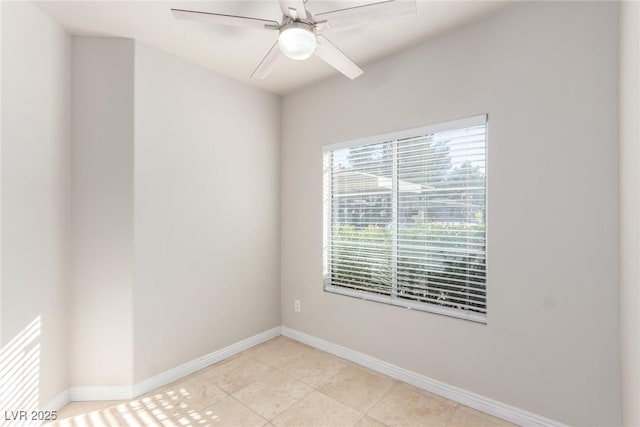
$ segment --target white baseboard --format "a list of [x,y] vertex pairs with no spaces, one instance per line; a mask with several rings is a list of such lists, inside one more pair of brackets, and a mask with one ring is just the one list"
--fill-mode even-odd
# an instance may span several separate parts
[[58,411],[67,404],[70,400],[70,393],[69,388],[59,394],[50,401],[44,405],[40,409],[44,411]]
[[394,378],[475,409],[523,426],[550,426],[567,427],[564,424],[510,405],[479,395],[391,364],[367,355],[281,325],[201,357],[130,386],[82,387],[73,387],[57,396],[42,409],[49,410],[58,410],[70,401],[125,400],[134,398],[192,373],[275,337],[282,335],[343,358]]
[[282,325],[282,335],[356,363],[422,389],[444,397],[467,406],[514,423],[523,426],[566,426],[561,423],[527,411],[468,391],[425,376],[350,349],[298,331]]
[[168,370],[157,375],[137,383],[133,387],[133,396],[136,397],[181,378],[217,362],[239,353],[249,348],[281,335],[281,328],[279,326],[240,341],[174,368]]
[[131,399],[179,379],[183,377],[261,343],[281,335],[281,327],[278,326],[198,358],[132,385],[122,386],[71,387],[68,391],[68,401],[90,401],[113,400],[126,400]]

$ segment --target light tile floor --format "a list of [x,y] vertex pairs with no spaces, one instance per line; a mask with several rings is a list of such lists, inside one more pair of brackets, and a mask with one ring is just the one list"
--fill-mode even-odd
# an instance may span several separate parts
[[284,337],[278,337],[131,401],[77,402],[69,404],[60,411],[58,420],[49,427],[156,426],[273,426],[277,427],[294,426],[333,427],[426,426],[505,427],[513,424],[477,411]]

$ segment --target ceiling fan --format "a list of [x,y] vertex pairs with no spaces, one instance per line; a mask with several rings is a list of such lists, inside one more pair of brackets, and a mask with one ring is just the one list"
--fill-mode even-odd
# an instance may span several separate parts
[[305,60],[314,54],[350,79],[354,79],[362,74],[363,70],[350,59],[338,48],[325,37],[324,33],[343,31],[361,26],[371,20],[417,13],[415,0],[390,0],[320,13],[314,16],[306,10],[305,4],[307,0],[278,0],[283,14],[282,22],[257,18],[179,9],[170,9],[176,18],[225,25],[264,29],[279,32],[278,39],[253,73],[251,78],[262,79],[267,77],[284,55],[295,60]]

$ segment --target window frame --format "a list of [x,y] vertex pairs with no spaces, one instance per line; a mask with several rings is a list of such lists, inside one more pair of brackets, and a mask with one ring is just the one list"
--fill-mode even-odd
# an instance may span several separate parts
[[[323,246],[322,250],[323,264],[323,292],[337,294],[402,307],[408,309],[423,311],[472,321],[484,324],[488,323],[488,255],[489,251],[488,238],[489,211],[488,206],[489,197],[488,178],[489,174],[488,137],[488,131],[489,125],[488,114],[481,114],[475,116],[392,132],[325,145],[322,147],[323,169],[322,173],[323,193],[322,209],[323,227]],[[485,279],[484,283],[485,297],[485,313],[480,313],[401,298],[391,295],[383,295],[361,290],[350,289],[340,286],[331,285],[329,276],[331,255],[330,253],[332,228],[331,217],[332,206],[331,202],[332,198],[331,164],[327,162],[327,157],[335,150],[367,145],[387,143],[423,135],[460,129],[481,125],[485,125],[485,142],[484,146],[485,180],[485,230],[484,241]],[[392,181],[395,189],[398,178],[397,164],[394,161]],[[397,200],[394,200],[393,207],[394,212],[392,222],[396,223]],[[397,262],[392,264],[393,276],[397,276]],[[392,244],[392,253],[396,253],[397,245],[395,240]],[[393,189],[393,198],[397,199],[397,190]],[[394,282],[397,277],[391,277]]]

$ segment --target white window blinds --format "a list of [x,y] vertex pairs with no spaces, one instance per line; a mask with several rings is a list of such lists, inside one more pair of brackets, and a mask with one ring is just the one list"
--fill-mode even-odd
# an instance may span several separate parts
[[325,147],[324,154],[324,260],[325,290],[357,297],[486,322],[486,227],[486,115],[463,120]]

